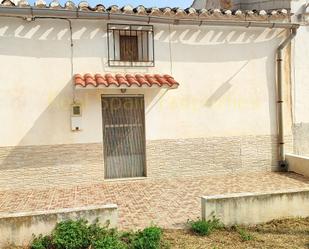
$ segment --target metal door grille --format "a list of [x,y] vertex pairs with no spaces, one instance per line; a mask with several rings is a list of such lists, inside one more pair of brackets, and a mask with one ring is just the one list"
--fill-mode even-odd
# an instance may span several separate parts
[[119,97],[102,95],[102,102],[103,128],[103,134],[105,170],[105,177],[108,179],[118,178],[139,177],[145,176],[145,127],[144,104],[144,100],[143,96],[131,96]]

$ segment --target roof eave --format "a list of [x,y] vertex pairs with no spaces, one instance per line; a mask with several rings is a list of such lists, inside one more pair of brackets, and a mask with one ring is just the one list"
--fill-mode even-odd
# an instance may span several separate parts
[[251,27],[283,28],[297,28],[299,24],[287,22],[287,19],[263,21],[255,20],[243,20],[212,18],[201,18],[197,16],[196,18],[180,18],[176,16],[164,16],[142,15],[119,13],[115,13],[99,11],[83,10],[77,9],[73,10],[65,9],[61,9],[41,8],[29,6],[30,7],[8,6],[0,6],[0,16],[11,17],[18,17],[35,19],[36,18],[48,18],[71,19],[99,19],[112,20],[127,21],[149,23],[176,24],[174,25],[196,25],[219,26],[228,26]]

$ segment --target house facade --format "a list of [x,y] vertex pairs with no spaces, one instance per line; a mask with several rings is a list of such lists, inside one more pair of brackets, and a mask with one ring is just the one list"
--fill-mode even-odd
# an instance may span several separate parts
[[[76,6],[70,1],[64,7],[53,1],[48,7],[43,1],[37,1],[32,9],[23,0],[17,5],[5,0],[0,8],[2,13],[0,25],[0,58],[2,62],[0,77],[0,121],[0,189],[53,187],[64,185],[97,183],[113,179],[129,179],[185,177],[243,172],[280,170],[279,160],[278,120],[276,52],[279,46],[290,35],[291,29],[296,27],[290,15],[292,9],[249,11],[211,10],[190,8],[183,10],[175,8],[152,9],[112,6],[107,8],[102,5],[91,8],[85,1]],[[293,138],[306,131],[307,116],[301,109],[308,100],[305,93],[308,88],[305,83],[294,84],[293,71],[296,67],[296,77],[302,78],[306,71],[300,61],[293,65],[291,47],[287,46],[283,51],[282,97],[285,152],[293,152],[297,144]],[[303,57],[302,51],[296,50],[296,56]],[[305,44],[302,37],[295,42]],[[301,142],[304,153],[308,147]]]

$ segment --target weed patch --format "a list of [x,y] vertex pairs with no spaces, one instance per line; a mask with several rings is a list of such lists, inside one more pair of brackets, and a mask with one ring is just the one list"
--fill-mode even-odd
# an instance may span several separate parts
[[194,221],[189,221],[188,223],[190,227],[190,230],[194,233],[201,236],[207,236],[213,232],[214,230],[223,228],[223,224],[220,221],[220,220],[214,217],[213,219],[209,220],[203,220],[199,219]]
[[254,236],[247,231],[246,229],[238,227],[236,227],[236,230],[240,236],[243,242],[244,241],[249,241],[254,240]]

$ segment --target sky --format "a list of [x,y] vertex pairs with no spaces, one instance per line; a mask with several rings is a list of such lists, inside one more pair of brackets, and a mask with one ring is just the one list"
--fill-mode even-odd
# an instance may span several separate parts
[[[129,4],[135,7],[139,5],[143,5],[146,7],[177,7],[186,8],[190,6],[192,4],[193,0],[85,0],[92,6],[94,6],[99,3],[104,5],[105,6],[117,5],[122,7],[123,6]],[[59,0],[59,1],[62,5],[67,0]],[[73,0],[73,2],[77,3],[78,5],[78,3],[83,0]],[[30,0],[29,2],[33,4],[34,0]],[[48,3],[52,0],[44,0]]]

